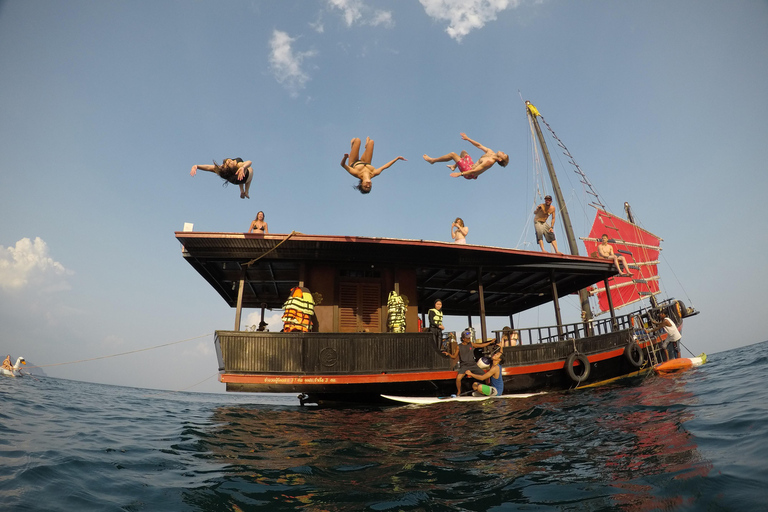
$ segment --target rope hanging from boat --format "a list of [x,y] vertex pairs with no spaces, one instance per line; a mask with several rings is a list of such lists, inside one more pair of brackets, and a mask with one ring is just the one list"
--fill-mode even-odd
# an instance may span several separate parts
[[282,240],[272,248],[264,253],[260,256],[249,261],[243,264],[243,266],[250,266],[258,261],[275,250],[281,245],[288,240],[295,234],[298,233],[294,230],[289,234]]
[[172,342],[154,346],[125,352],[115,354],[83,359],[72,361],[40,365],[29,366],[29,368],[44,368],[65,365],[73,364],[117,357],[161,348],[186,342],[210,336],[211,336],[215,333],[208,333],[203,335]]

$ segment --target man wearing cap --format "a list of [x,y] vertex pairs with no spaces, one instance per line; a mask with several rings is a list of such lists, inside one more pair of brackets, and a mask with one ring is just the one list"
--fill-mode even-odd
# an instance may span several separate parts
[[475,342],[472,338],[472,332],[468,329],[461,333],[461,343],[458,348],[459,350],[459,363],[458,374],[456,379],[457,391],[457,395],[461,393],[461,383],[466,371],[482,374],[484,372],[478,366],[474,357],[474,349],[484,347],[496,343],[495,340],[484,342]]
[[[542,238],[544,238],[554,247],[554,252],[560,254],[558,249],[554,231],[555,219],[555,208],[552,204],[552,197],[548,194],[544,199],[544,203],[538,205],[534,211],[534,223],[537,241],[542,251],[546,252]],[[552,218],[551,224],[547,222],[550,214]]]

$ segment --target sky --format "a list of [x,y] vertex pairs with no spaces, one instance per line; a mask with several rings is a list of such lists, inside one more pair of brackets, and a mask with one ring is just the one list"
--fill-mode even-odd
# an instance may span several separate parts
[[[25,357],[54,377],[156,389],[221,392],[212,332],[234,327],[234,311],[183,259],[174,232],[191,222],[195,231],[244,232],[258,211],[264,211],[271,232],[386,237],[450,241],[450,224],[461,216],[469,228],[468,243],[537,251],[530,213],[550,187],[535,164],[523,100],[531,100],[561,139],[611,211],[621,216],[627,200],[642,227],[662,237],[662,297],[678,297],[702,312],[685,323],[683,345],[695,353],[713,353],[767,340],[765,290],[768,280],[768,233],[761,210],[768,187],[765,147],[768,135],[768,1],[643,1],[639,2],[540,0],[304,0],[215,2],[192,0],[106,1],[0,0],[0,352]],[[507,168],[494,167],[475,181],[451,178],[443,164],[428,165],[421,157],[475,149],[460,138],[461,131],[488,147],[510,154]],[[338,165],[352,137],[375,139],[374,165],[405,157],[373,180],[373,192],[364,196],[352,188],[356,181]],[[550,146],[577,236],[587,236],[594,215],[588,196],[559,148]],[[190,177],[190,167],[229,157],[253,160],[255,173],[249,200],[209,172]],[[518,328],[552,324],[550,309],[523,313],[514,319]],[[246,309],[242,326],[258,323],[260,311]],[[569,297],[561,305],[568,320],[579,308]],[[446,318],[447,329],[463,329],[467,318]],[[278,329],[280,311],[266,311],[272,330]],[[490,319],[488,329],[500,329],[509,319]],[[564,233],[558,228],[561,250],[566,246]]]

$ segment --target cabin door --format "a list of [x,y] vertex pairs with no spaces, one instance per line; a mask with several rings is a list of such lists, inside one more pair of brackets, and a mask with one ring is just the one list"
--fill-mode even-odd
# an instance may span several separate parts
[[339,287],[339,332],[382,332],[381,325],[381,288],[379,282],[340,282]]

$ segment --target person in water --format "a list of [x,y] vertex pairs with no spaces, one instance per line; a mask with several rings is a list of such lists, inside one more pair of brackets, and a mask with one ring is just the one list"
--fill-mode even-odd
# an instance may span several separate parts
[[[609,238],[607,234],[603,234],[601,238],[602,242],[597,246],[597,256],[602,259],[606,259],[613,260],[614,264],[621,275],[626,277],[631,275],[625,256],[616,256],[612,247],[608,242]],[[625,270],[623,273],[620,267],[621,262],[624,266]]]
[[[484,374],[480,375],[468,370],[465,371],[465,376],[475,379],[480,382],[472,383],[473,392],[473,396],[497,396],[503,394],[504,385],[502,375],[503,353],[501,347],[497,347],[491,357],[491,366]],[[485,384],[481,381],[486,381],[486,379],[490,379],[490,385]]]
[[240,191],[240,198],[249,198],[249,189],[253,176],[252,161],[244,161],[240,158],[226,158],[219,166],[214,159],[213,165],[194,165],[189,174],[194,177],[198,169],[201,170],[215,173],[225,181],[225,185],[230,183],[239,185]]
[[456,218],[451,227],[451,236],[455,244],[466,244],[466,237],[468,233],[468,229],[461,218]]
[[260,232],[265,233],[263,234],[268,234],[268,225],[265,221],[265,216],[263,211],[258,211],[256,218],[252,222],[249,229],[249,233]]
[[13,370],[13,367],[11,363],[11,357],[9,353],[2,363],[2,368],[11,371]]
[[460,133],[462,139],[469,142],[479,149],[485,152],[475,164],[470,156],[465,150],[458,154],[452,152],[442,156],[434,158],[429,157],[426,153],[423,156],[424,160],[432,164],[439,162],[446,162],[453,161],[454,163],[447,166],[453,171],[458,167],[460,172],[451,172],[451,177],[458,177],[462,176],[466,179],[476,179],[481,174],[497,163],[504,168],[509,163],[509,155],[500,151],[496,152],[469,138],[465,133]]
[[[358,137],[351,140],[351,148],[350,153],[344,155],[340,165],[352,175],[360,180],[358,185],[353,188],[358,190],[363,194],[370,193],[372,186],[372,178],[376,176],[399,160],[407,161],[404,157],[400,156],[392,160],[381,167],[375,169],[371,163],[374,147],[374,141],[367,136],[363,156],[359,156],[361,141]],[[350,165],[346,164],[349,159]]]
[[[536,238],[542,252],[547,252],[544,246],[543,239],[550,243],[554,249],[555,253],[561,254],[558,249],[554,231],[555,219],[555,208],[552,204],[552,197],[548,194],[544,199],[544,203],[538,205],[534,211],[534,225],[536,234]],[[550,214],[552,218],[551,225],[548,221]]]

